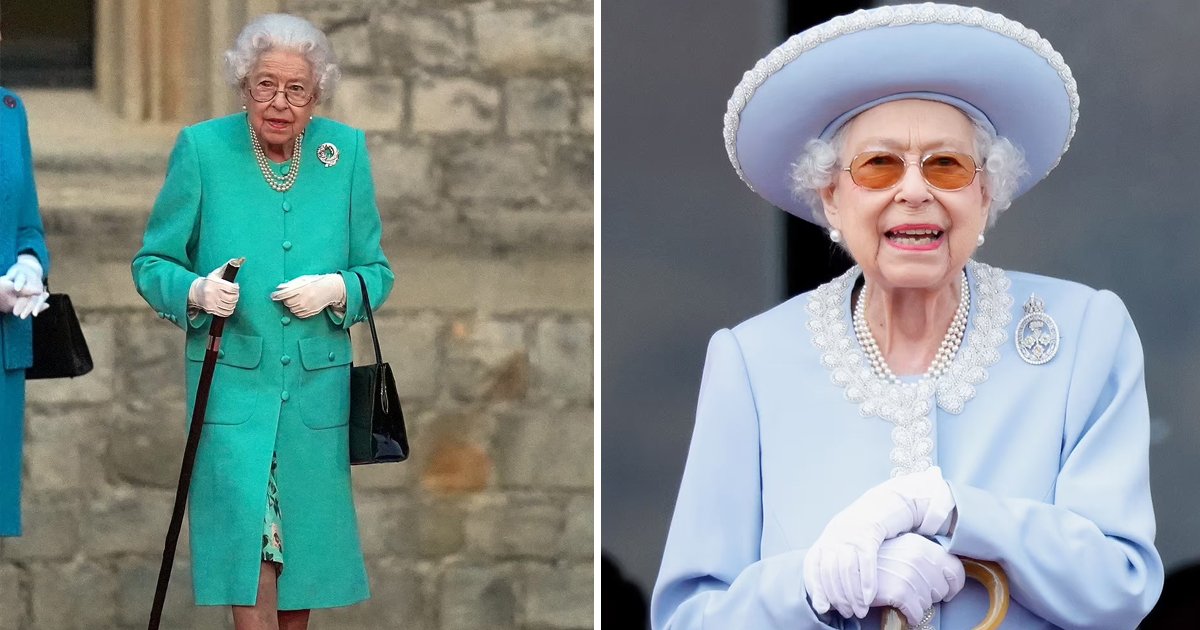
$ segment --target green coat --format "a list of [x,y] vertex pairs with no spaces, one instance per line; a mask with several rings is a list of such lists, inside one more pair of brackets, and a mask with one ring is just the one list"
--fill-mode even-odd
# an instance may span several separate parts
[[[284,567],[278,583],[279,608],[284,610],[343,606],[369,597],[352,496],[347,440],[349,369],[352,358],[348,327],[366,319],[355,271],[365,277],[372,305],[380,306],[390,292],[394,277],[380,245],[381,227],[363,132],[317,117],[307,127],[297,181],[287,193],[275,192],[265,181],[254,158],[245,113],[199,123],[181,131],[132,269],[137,290],[160,316],[186,330],[187,410],[191,413],[207,338],[209,315],[187,318],[187,295],[192,281],[235,257],[247,258],[236,279],[240,287],[240,301],[225,327],[194,472],[189,509],[195,599],[198,605],[252,605],[256,600],[268,477],[273,451],[278,455],[277,477],[282,521]],[[327,311],[307,319],[298,318],[268,296],[277,285],[299,275],[341,272],[347,288],[347,311],[343,321]],[[316,151],[324,142],[337,146],[341,158],[329,168],[316,159]]]

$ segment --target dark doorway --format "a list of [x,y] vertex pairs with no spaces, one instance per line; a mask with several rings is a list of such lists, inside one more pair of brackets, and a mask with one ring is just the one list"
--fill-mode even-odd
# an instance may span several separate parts
[[[839,247],[830,242],[824,230],[807,221],[788,215],[786,221],[786,269],[785,298],[810,290],[845,271],[853,263],[847,254]],[[835,17],[872,6],[871,2],[859,0],[831,0],[823,2],[812,2],[801,0],[787,0],[787,31],[789,36]]]
[[92,88],[94,84],[94,0],[3,0],[0,15],[0,83],[8,87],[55,87]]

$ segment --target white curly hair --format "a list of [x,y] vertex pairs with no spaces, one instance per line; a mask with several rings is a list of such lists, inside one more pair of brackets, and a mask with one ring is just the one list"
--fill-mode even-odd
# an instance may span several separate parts
[[332,97],[341,74],[332,46],[324,33],[307,20],[293,15],[276,13],[259,16],[246,25],[235,40],[233,47],[224,53],[224,65],[226,81],[236,90],[242,89],[244,81],[265,52],[280,49],[294,51],[303,55],[312,69],[314,83],[317,89],[317,102],[324,101]]
[[[988,226],[994,225],[1000,214],[1010,206],[1019,180],[1028,170],[1024,156],[1020,149],[1005,137],[999,136],[973,119],[975,147],[982,160],[983,187],[991,195]],[[791,186],[794,195],[808,206],[816,224],[825,227],[829,227],[824,214],[821,191],[831,183],[839,168],[838,156],[843,146],[848,123],[840,128],[829,141],[814,138],[806,144],[802,153],[792,166],[790,174]]]

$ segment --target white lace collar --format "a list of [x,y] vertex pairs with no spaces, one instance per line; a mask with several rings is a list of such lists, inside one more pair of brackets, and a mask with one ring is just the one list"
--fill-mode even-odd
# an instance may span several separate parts
[[807,307],[810,317],[808,324],[814,343],[821,351],[821,362],[830,371],[833,382],[844,388],[847,400],[858,405],[863,417],[875,416],[898,425],[892,434],[895,447],[892,451],[893,475],[919,471],[929,466],[933,444],[930,434],[932,426],[928,418],[934,402],[948,413],[959,414],[976,392],[975,386],[987,380],[989,368],[1000,360],[999,348],[1006,340],[1013,299],[1009,290],[1011,283],[1002,270],[971,260],[966,267],[972,298],[968,329],[963,345],[944,374],[935,380],[923,379],[893,384],[877,376],[867,363],[850,324],[850,290],[862,271],[858,266],[812,291]]

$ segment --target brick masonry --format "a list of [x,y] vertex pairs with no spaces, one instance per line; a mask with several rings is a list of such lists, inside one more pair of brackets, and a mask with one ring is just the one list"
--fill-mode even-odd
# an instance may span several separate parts
[[[385,230],[384,246],[397,272],[397,287],[377,318],[385,357],[396,369],[414,446],[410,462],[354,469],[356,500],[374,597],[360,606],[314,613],[312,628],[500,629],[549,630],[591,628],[593,616],[592,3],[572,0],[288,0],[285,6],[327,30],[342,61],[345,81],[324,113],[367,131]],[[24,461],[25,537],[0,540],[0,630],[145,627],[183,441],[182,333],[158,319],[133,290],[128,266],[161,178],[170,141],[119,150],[57,151],[49,123],[33,138],[43,210],[54,262],[54,289],[72,294],[97,366],[84,379],[29,383]],[[231,628],[226,610],[192,607],[185,528],[164,621],[164,628]],[[357,356],[366,359],[365,328],[354,329]],[[29,96],[32,125],[50,110]]]

